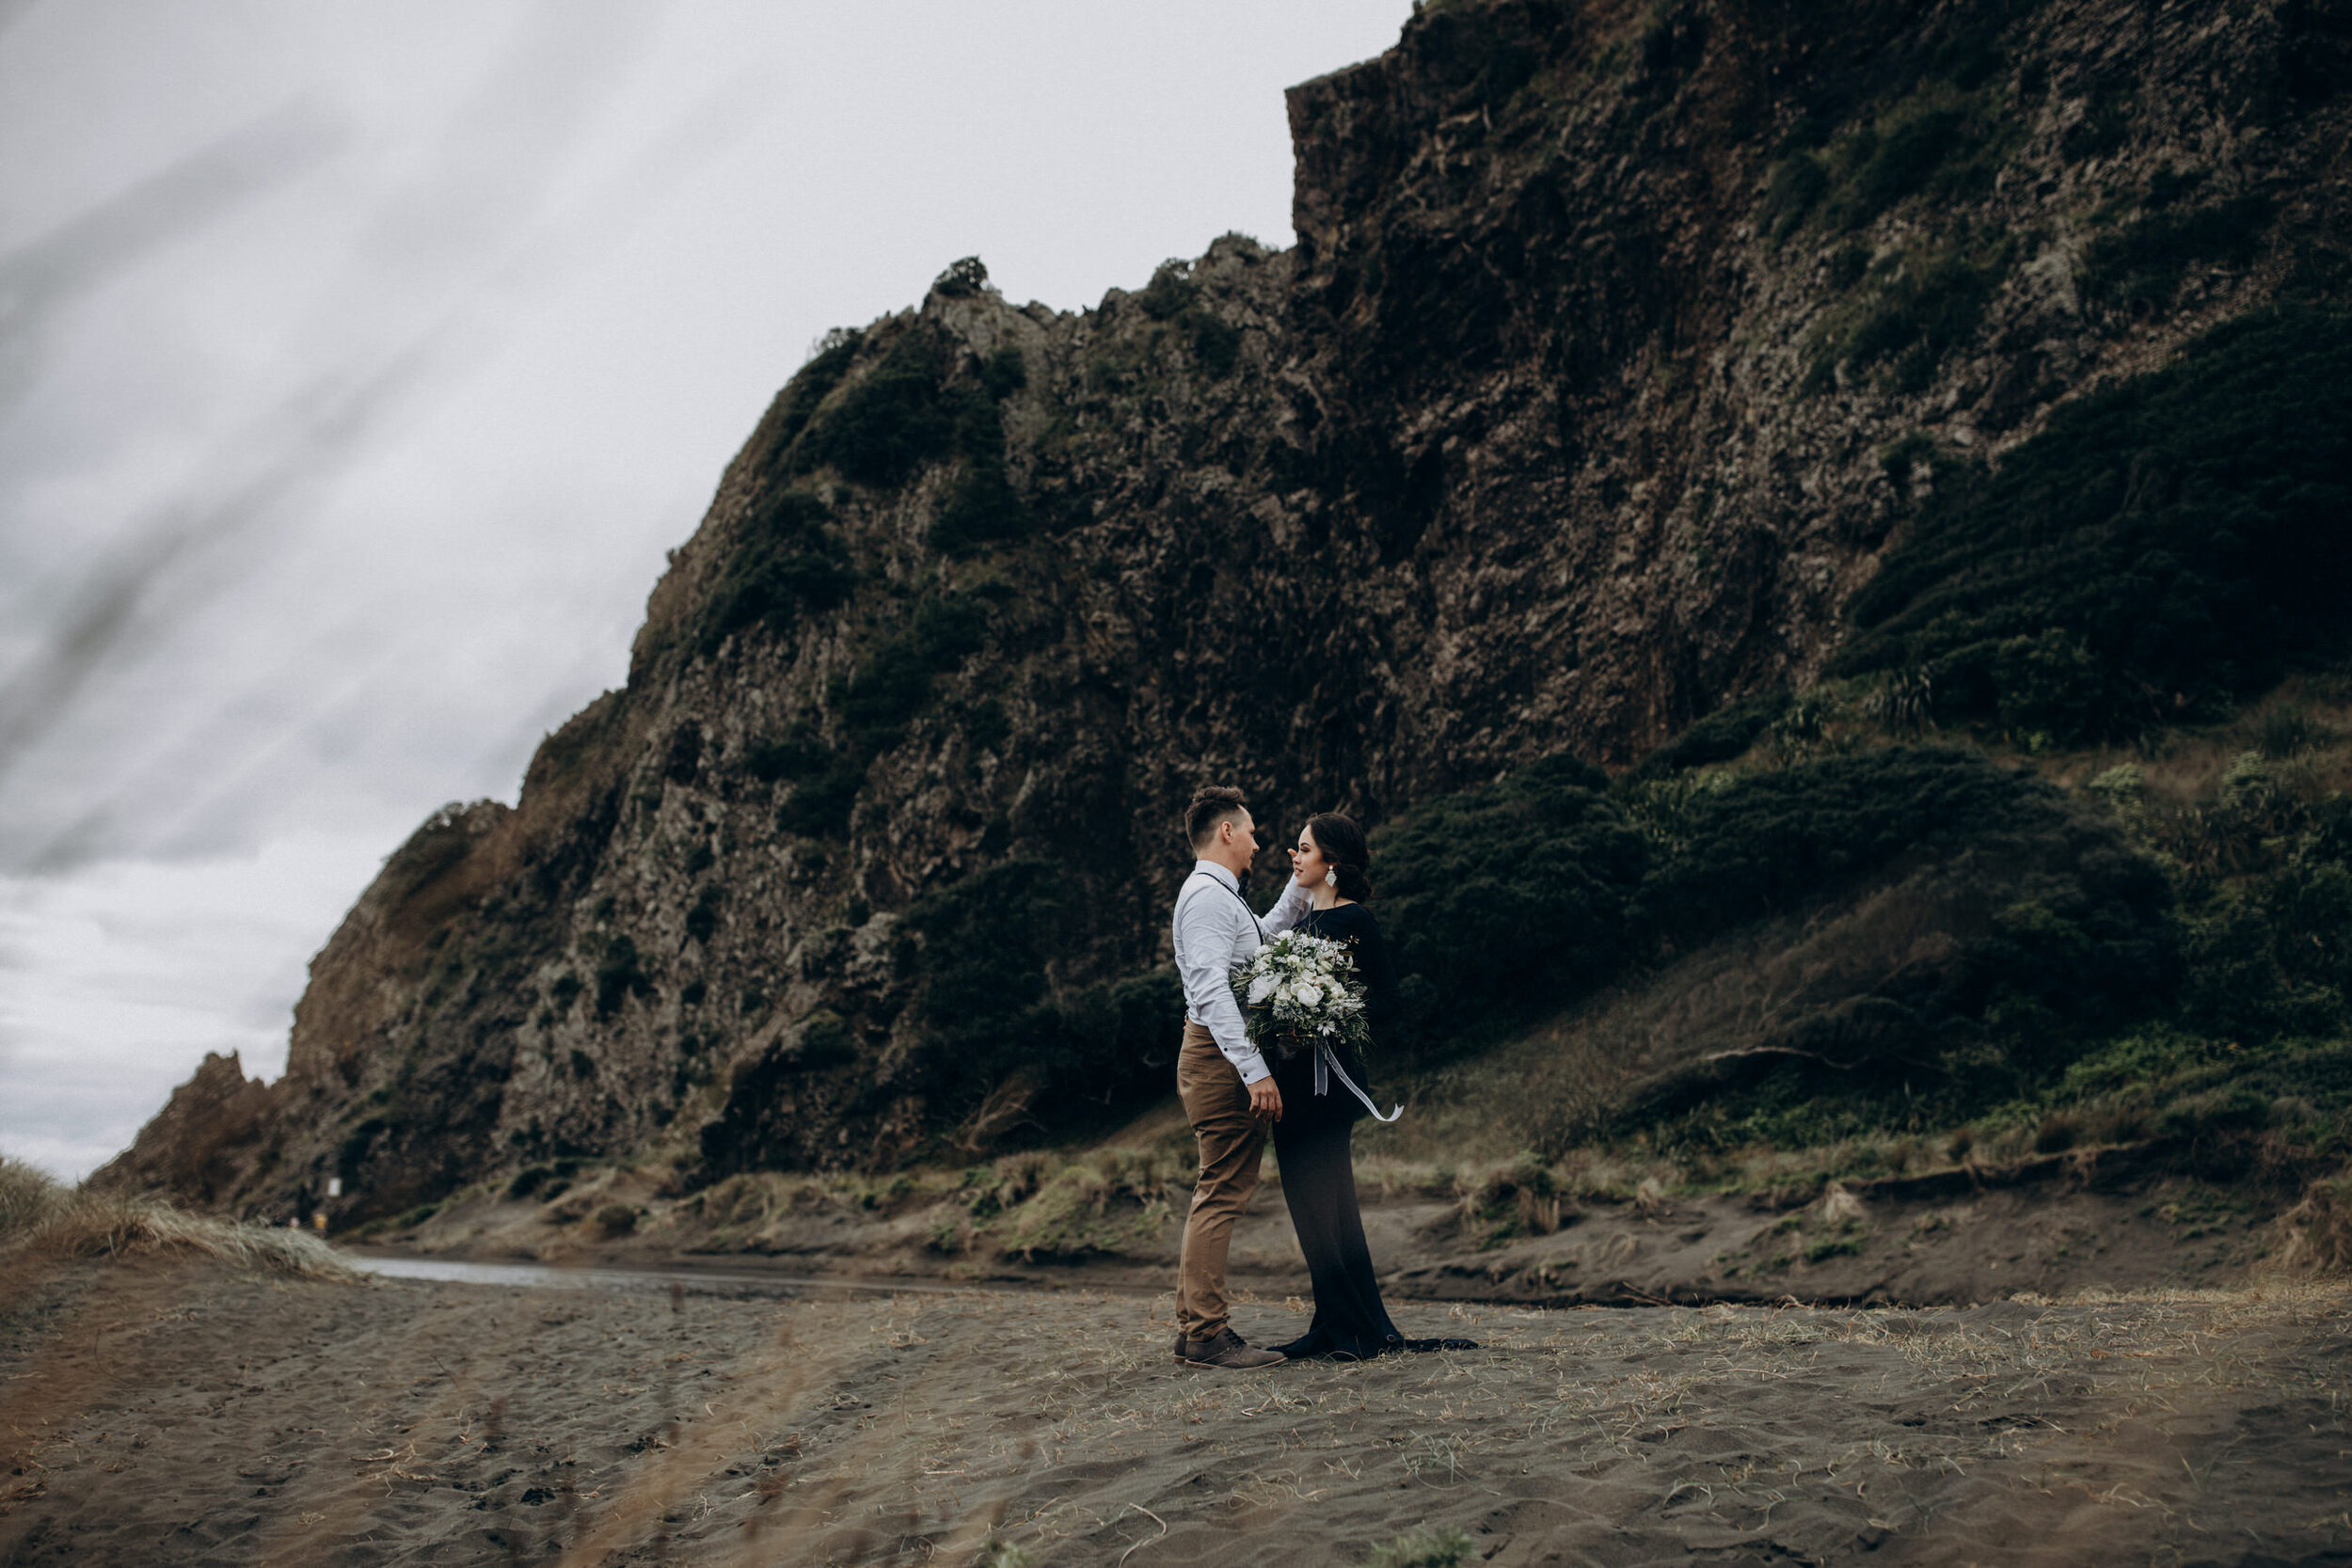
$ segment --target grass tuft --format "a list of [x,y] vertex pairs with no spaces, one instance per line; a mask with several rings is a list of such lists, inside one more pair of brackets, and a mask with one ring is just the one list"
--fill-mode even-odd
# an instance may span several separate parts
[[0,1155],[0,1260],[129,1257],[147,1253],[178,1252],[210,1258],[242,1269],[344,1283],[360,1283],[365,1277],[324,1242],[300,1230],[230,1222],[190,1213],[152,1198],[63,1186],[24,1162]]
[[2300,1202],[2280,1218],[2280,1228],[2284,1239],[2277,1259],[2281,1269],[2322,1276],[2341,1277],[2352,1274],[2352,1178],[2341,1177],[2312,1183]]
[[1374,1546],[1370,1560],[1374,1568],[1457,1568],[1474,1553],[1475,1544],[1467,1533],[1448,1526],[1405,1533],[1389,1543]]

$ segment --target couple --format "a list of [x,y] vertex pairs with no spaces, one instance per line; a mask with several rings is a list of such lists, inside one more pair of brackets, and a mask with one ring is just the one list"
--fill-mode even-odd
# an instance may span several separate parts
[[[1346,943],[1366,990],[1367,1012],[1375,1031],[1394,1015],[1397,990],[1387,949],[1365,901],[1371,897],[1365,836],[1349,817],[1328,813],[1311,816],[1290,853],[1294,876],[1275,907],[1261,920],[1244,898],[1241,881],[1260,852],[1254,824],[1239,789],[1201,789],[1186,810],[1184,827],[1197,863],[1178,894],[1173,920],[1175,958],[1188,1005],[1177,1070],[1180,1095],[1199,1145],[1200,1174],[1184,1227],[1176,1302],[1179,1359],[1197,1366],[1243,1370],[1311,1357],[1359,1359],[1400,1349],[1471,1348],[1470,1340],[1405,1340],[1389,1318],[1381,1301],[1360,1218],[1349,1148],[1353,1124],[1370,1106],[1361,1058],[1351,1050],[1305,1049],[1271,1064],[1249,1040],[1228,975],[1272,936],[1294,930]],[[1269,1127],[1274,1137],[1285,1199],[1313,1283],[1314,1315],[1306,1336],[1272,1350],[1249,1346],[1230,1327],[1224,1275],[1232,1226],[1256,1187]]]

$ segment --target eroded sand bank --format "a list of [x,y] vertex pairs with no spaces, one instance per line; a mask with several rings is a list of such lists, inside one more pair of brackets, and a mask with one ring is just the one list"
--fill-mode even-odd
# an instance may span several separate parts
[[[8,1446],[0,1562],[227,1564],[973,1562],[1002,1540],[1041,1563],[1348,1563],[1416,1526],[1457,1526],[1491,1563],[2352,1561],[2352,1292],[2311,1286],[1916,1311],[1730,1307],[1564,1310],[1405,1304],[1406,1332],[1475,1334],[1481,1350],[1239,1376],[1185,1370],[1168,1359],[1165,1301],[1090,1294],[939,1293],[788,1300],[388,1281],[365,1288],[246,1278],[202,1263],[87,1266],[16,1292],[0,1342],[0,1433]],[[1261,1301],[1242,1309],[1243,1332],[1265,1340],[1293,1331],[1295,1307]]]

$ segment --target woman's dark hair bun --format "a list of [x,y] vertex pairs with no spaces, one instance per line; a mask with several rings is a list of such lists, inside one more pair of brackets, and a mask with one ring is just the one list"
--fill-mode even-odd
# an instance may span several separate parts
[[1332,864],[1336,889],[1341,897],[1356,902],[1369,902],[1375,895],[1369,873],[1369,853],[1365,836],[1353,819],[1340,813],[1320,813],[1311,817],[1306,825],[1319,849]]

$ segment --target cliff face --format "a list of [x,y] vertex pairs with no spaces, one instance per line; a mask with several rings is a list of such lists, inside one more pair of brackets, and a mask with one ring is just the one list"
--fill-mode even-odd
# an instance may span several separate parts
[[1293,90],[1297,248],[1277,253],[1234,235],[1081,313],[1009,305],[961,264],[914,309],[837,336],[780,393],[651,598],[628,678],[547,739],[512,810],[489,802],[439,814],[398,852],[314,963],[280,1084],[236,1091],[254,1131],[198,1149],[180,1100],[107,1174],[241,1208],[310,1207],[340,1174],[346,1219],[395,1212],[478,1177],[558,1158],[668,1157],[689,1181],[755,1165],[886,1164],[1116,1114],[1163,1085],[1174,1027],[1162,911],[1184,863],[1173,824],[1196,784],[1238,782],[1278,832],[1331,805],[1377,825],[1422,800],[1562,749],[1624,765],[1733,695],[1814,679],[1845,637],[1842,610],[1949,454],[1998,455],[2073,395],[2153,367],[2191,334],[2282,296],[2339,297],[2346,273],[2344,88],[2352,85],[2352,8],[2335,0],[2197,7],[2099,3],[1614,5],[1453,0],[1418,14],[1390,55]]

